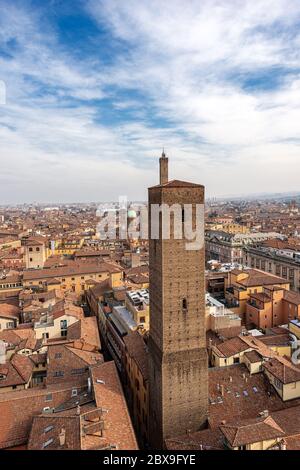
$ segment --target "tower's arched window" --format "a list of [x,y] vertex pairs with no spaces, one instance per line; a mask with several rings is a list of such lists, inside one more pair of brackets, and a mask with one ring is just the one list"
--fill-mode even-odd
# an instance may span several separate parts
[[185,311],[187,308],[187,300],[185,297],[182,301],[182,307]]

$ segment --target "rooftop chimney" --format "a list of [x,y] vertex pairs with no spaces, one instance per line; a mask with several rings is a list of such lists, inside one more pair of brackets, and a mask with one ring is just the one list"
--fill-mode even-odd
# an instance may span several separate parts
[[60,434],[59,433],[59,438],[60,446],[64,446],[65,444],[66,436],[66,432],[65,428],[62,428]]
[[168,159],[165,154],[164,150],[163,149],[162,155],[159,160],[160,176],[160,185],[164,184],[168,182]]
[[6,343],[4,341],[0,340],[0,365],[2,365],[6,363]]

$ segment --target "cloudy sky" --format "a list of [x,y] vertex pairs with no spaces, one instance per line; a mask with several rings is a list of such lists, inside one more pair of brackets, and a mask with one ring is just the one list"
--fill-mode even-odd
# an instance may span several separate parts
[[170,177],[198,182],[206,186],[208,196],[228,195],[249,193],[298,191],[300,170],[300,0],[118,0],[0,0],[0,203],[78,201],[96,201],[117,199],[120,194],[132,199],[145,199],[147,187],[157,183],[158,175],[157,160],[163,146],[170,158]]

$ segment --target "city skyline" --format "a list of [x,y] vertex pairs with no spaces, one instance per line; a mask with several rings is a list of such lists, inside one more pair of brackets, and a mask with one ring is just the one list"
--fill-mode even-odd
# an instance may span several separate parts
[[276,0],[265,0],[256,5],[249,1],[204,1],[174,2],[170,5],[155,1],[106,2],[91,0],[87,2],[35,1],[0,0],[0,81],[7,98],[0,102],[1,179],[0,196],[2,203],[92,201],[116,200],[120,194],[127,194],[129,200],[145,200],[147,187],[158,178],[156,164],[163,147],[175,163],[172,178],[200,181],[206,186],[208,197],[257,193],[260,188],[267,193],[293,192],[298,190],[297,176],[300,121],[298,53],[300,8],[299,2]]

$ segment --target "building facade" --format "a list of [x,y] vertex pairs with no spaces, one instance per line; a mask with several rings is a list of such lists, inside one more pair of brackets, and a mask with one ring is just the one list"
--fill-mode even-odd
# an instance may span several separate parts
[[245,266],[259,269],[284,278],[290,283],[291,289],[297,292],[300,292],[300,253],[298,258],[296,253],[292,253],[289,255],[287,251],[274,249],[263,247],[248,247],[244,249],[243,258],[243,262]]

